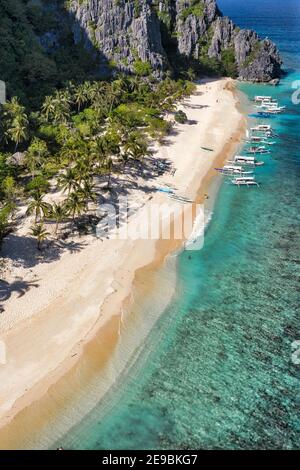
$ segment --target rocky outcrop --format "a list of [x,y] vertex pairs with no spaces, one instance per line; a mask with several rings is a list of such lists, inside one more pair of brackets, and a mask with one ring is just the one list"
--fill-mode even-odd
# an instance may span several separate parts
[[178,39],[178,50],[180,54],[197,59],[199,56],[201,38],[205,38],[207,32],[211,24],[217,19],[220,14],[216,4],[215,0],[208,0],[205,2],[183,2],[180,0],[176,0],[176,32]]
[[277,49],[274,43],[268,39],[260,40],[255,32],[248,30],[241,30],[235,35],[234,40],[235,54],[239,69],[239,78],[242,80],[248,80],[260,82],[268,82],[280,77],[281,73],[281,66],[282,62]]
[[151,1],[145,0],[136,1],[114,0],[73,0],[70,5],[70,9],[74,16],[74,24],[73,29],[75,42],[84,41],[86,48],[99,50],[110,62],[117,65],[118,69],[125,71],[134,71],[135,65],[138,60],[149,64],[158,75],[163,71],[167,63],[167,58],[161,43],[160,23],[157,16],[151,7]]
[[209,57],[215,57],[221,60],[222,51],[230,48],[233,42],[234,38],[235,31],[235,27],[233,23],[229,18],[225,17],[218,17],[213,24],[213,34],[208,52]]
[[223,16],[214,0],[69,0],[69,9],[74,18],[73,29],[75,43],[83,41],[86,48],[98,50],[102,56],[123,71],[134,72],[138,62],[149,63],[156,76],[162,76],[169,65],[168,41],[178,55],[194,62],[209,64],[225,73],[235,73],[242,80],[261,81],[266,82],[279,78],[281,71],[281,60],[275,45],[268,39],[261,40],[254,31],[238,29],[230,19]]
[[229,60],[235,61],[231,65],[230,70],[236,69],[237,77],[242,80],[267,82],[280,77],[282,62],[278,51],[274,43],[267,39],[261,40],[255,32],[250,30],[240,30],[228,17],[223,17],[216,4],[215,0],[203,0],[195,1],[191,0],[183,2],[177,1],[177,16],[176,31],[178,35],[178,46],[179,52],[191,58],[202,59],[206,56],[211,59],[217,59],[221,64],[223,60],[223,56],[227,51],[227,65]]

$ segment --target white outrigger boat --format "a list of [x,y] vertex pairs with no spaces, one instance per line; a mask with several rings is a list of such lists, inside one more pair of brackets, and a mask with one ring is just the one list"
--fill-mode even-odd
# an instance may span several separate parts
[[271,145],[275,145],[276,143],[276,142],[268,140],[268,136],[260,136],[252,135],[249,139],[245,141],[246,143],[251,144],[258,144]]
[[252,133],[253,132],[265,132],[263,133],[269,132],[273,132],[273,130],[271,125],[267,125],[263,124],[264,125],[259,125],[250,129]]
[[248,175],[253,174],[253,171],[245,171],[243,167],[242,166],[230,165],[226,165],[222,168],[215,168],[215,170],[225,176],[242,175]]
[[[259,137],[262,138],[278,137],[278,134],[275,133],[273,129],[270,125],[258,125],[258,126],[250,128],[250,131],[247,131],[247,137],[251,136],[259,138]],[[254,135],[257,134],[259,135]]]
[[262,112],[265,112],[267,114],[279,114],[283,113],[286,108],[285,106],[275,107],[277,106],[268,107]]
[[282,111],[286,109],[286,106],[279,106],[278,102],[276,103],[272,103],[264,102],[260,105],[255,107],[258,109],[269,110],[273,110]]
[[242,165],[256,166],[260,166],[264,165],[264,162],[260,161],[257,161],[254,157],[238,155],[234,157],[233,161],[228,161],[229,164],[233,164],[233,165],[237,164]]
[[270,141],[266,139],[268,139],[268,136],[264,135],[265,136],[260,135],[262,136],[251,136],[245,141],[248,143],[259,143],[267,145],[273,145],[277,142],[274,141]]
[[257,95],[259,96],[255,96],[254,101],[258,103],[261,102],[265,101],[269,101],[273,100],[272,96],[261,96]]
[[253,186],[259,186],[254,177],[237,177],[231,181],[232,183],[233,184],[237,186],[248,186],[246,187]]
[[249,147],[246,152],[249,154],[270,154],[271,152],[270,150],[265,148],[265,146],[257,146],[259,147],[252,146],[254,147]]
[[261,104],[254,106],[259,109],[269,108],[278,107],[279,105],[279,103],[277,102],[273,102],[263,101]]

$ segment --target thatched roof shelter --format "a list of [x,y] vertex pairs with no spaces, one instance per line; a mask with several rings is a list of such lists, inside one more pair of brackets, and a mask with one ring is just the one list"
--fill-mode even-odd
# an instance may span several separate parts
[[7,158],[7,163],[11,165],[18,166],[23,166],[25,162],[25,153],[21,152],[17,152]]

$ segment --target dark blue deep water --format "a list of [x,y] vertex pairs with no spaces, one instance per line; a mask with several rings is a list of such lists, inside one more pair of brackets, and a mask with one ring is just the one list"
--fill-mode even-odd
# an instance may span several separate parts
[[278,87],[241,85],[241,90],[251,98],[256,94],[272,94],[287,106],[287,112],[270,120],[279,136],[271,156],[264,157],[265,166],[257,171],[257,179],[261,184],[260,189],[239,189],[223,182],[207,232],[204,248],[197,252],[184,252],[179,256],[177,290],[178,294],[151,332],[130,373],[122,377],[122,381],[109,396],[110,407],[104,409],[101,403],[59,442],[66,448],[185,449],[197,448],[208,449],[295,449],[300,447],[299,433],[300,427],[297,400],[299,396],[299,367],[292,360],[292,342],[300,339],[298,310],[299,305],[299,212],[300,106],[291,103],[293,81],[300,80],[300,0],[220,0],[219,4],[224,13],[232,17],[239,26],[256,29],[261,36],[268,36],[276,42],[284,58],[287,74]]

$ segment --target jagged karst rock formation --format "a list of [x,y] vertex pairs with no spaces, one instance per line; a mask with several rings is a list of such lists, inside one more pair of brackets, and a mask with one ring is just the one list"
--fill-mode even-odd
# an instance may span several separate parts
[[73,18],[73,30],[75,43],[83,41],[86,48],[99,50],[104,58],[124,72],[147,71],[146,63],[150,66],[156,76],[162,76],[165,70],[174,66],[174,57],[184,61],[187,67],[189,62],[200,65],[200,70],[219,70],[220,73],[234,75],[243,80],[267,82],[280,77],[282,62],[275,44],[267,39],[261,40],[255,32],[250,30],[240,30],[229,18],[223,17],[215,0],[69,0],[68,8]]
[[137,61],[148,62],[154,71],[160,71],[164,69],[167,59],[161,43],[160,21],[151,7],[151,2],[144,0],[137,1],[113,0],[76,0],[70,3],[70,8],[75,18],[73,29],[75,42],[84,41],[87,48],[94,48],[101,51],[103,55],[117,65],[119,69],[126,71],[132,71]]

